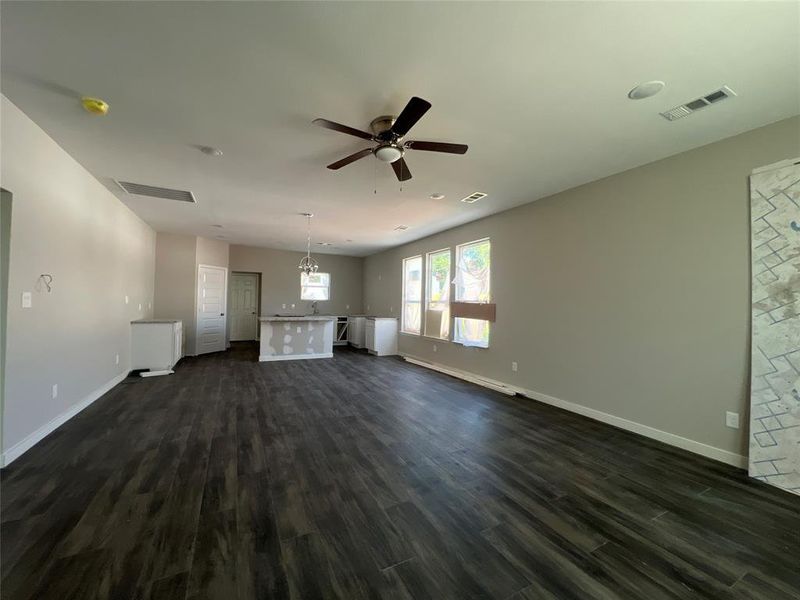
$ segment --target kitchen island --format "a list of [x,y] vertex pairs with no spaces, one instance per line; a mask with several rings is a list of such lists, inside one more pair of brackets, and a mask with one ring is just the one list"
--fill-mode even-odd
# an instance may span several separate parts
[[260,327],[260,344],[259,361],[275,361],[326,358],[331,358],[333,354],[334,326],[337,318],[332,316],[316,315],[276,315],[259,317]]

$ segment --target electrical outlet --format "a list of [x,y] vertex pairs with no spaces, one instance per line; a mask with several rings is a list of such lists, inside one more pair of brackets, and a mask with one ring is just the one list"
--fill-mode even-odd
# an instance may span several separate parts
[[302,333],[302,328],[301,326],[297,326],[297,332],[298,334]]
[[140,302],[138,305],[138,311],[142,312],[141,311],[142,309],[142,305]]
[[115,364],[118,365],[119,365],[119,354],[116,354],[115,357]]
[[433,344],[433,352],[437,352],[437,345],[435,344]]
[[22,307],[23,308],[31,308],[32,306],[32,296],[31,292],[23,292],[21,297]]
[[53,384],[52,387],[52,398],[55,399],[58,395],[58,384]]
[[390,314],[393,314],[393,306],[390,306]]
[[380,274],[378,274],[378,280],[380,281],[382,279],[382,275]]
[[126,305],[129,304],[129,296],[127,295],[124,296],[124,301]]
[[346,310],[349,310],[350,309],[350,305],[348,303],[346,306]]
[[726,426],[735,429],[739,429],[739,413],[727,411],[726,414]]
[[295,309],[295,304],[293,304],[295,303],[291,304],[291,308],[294,309]]
[[518,370],[518,364],[516,361],[512,361],[511,366],[511,368],[513,372],[517,372]]
[[284,302],[282,305],[282,309],[286,309],[287,307],[287,306]]

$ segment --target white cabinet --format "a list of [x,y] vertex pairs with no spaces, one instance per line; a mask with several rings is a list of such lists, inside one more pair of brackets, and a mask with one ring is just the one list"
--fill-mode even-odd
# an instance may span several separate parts
[[397,332],[398,326],[396,318],[373,317],[368,317],[365,321],[365,344],[367,349],[370,353],[378,356],[397,355]]
[[181,320],[143,319],[131,322],[131,369],[149,369],[153,371],[170,370],[182,358],[183,334],[183,329]]
[[365,347],[365,323],[366,317],[362,316],[350,316],[348,319],[348,342],[353,346],[360,349]]

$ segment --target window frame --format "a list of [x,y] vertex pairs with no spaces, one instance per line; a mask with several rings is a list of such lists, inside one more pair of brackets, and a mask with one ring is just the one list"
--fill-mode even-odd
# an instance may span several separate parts
[[[401,270],[401,276],[402,280],[401,291],[400,324],[400,332],[407,335],[412,335],[421,336],[423,329],[423,316],[422,311],[424,295],[425,295],[424,284],[425,273],[424,270],[424,262],[421,254],[410,256],[402,259]],[[420,290],[419,299],[415,302],[408,302],[406,295],[406,278],[407,272],[406,265],[408,262],[417,259],[420,261]],[[411,331],[406,329],[406,304],[414,304],[418,304],[420,309],[420,325],[418,331]]]
[[[454,302],[471,302],[458,298],[458,285],[454,282],[458,276],[458,267],[460,260],[460,254],[463,248],[483,243],[488,241],[489,247],[489,264],[488,283],[489,293],[486,302],[491,303],[493,294],[492,275],[492,245],[490,236],[486,236],[475,240],[456,245],[455,250],[455,263],[453,279],[453,292],[452,294]],[[460,317],[453,317],[450,337],[452,342],[463,346],[484,349],[488,349],[491,344],[491,323],[487,321],[488,332],[485,346],[469,344],[465,344],[463,340],[456,339],[457,325],[457,320]]]
[[[452,322],[452,318],[450,315],[450,304],[453,293],[453,247],[447,247],[425,253],[425,268],[423,280],[424,284],[423,295],[425,299],[424,304],[424,310],[421,314],[421,328],[423,337],[440,341],[450,342],[453,333]],[[431,302],[430,295],[430,272],[431,256],[444,253],[446,251],[449,255],[447,285],[448,289],[447,302],[447,335],[443,337],[431,335],[427,334],[425,316],[429,308]]]
[[[321,272],[313,273],[313,275],[327,275],[327,285],[304,283],[304,278],[308,277],[306,273],[300,272],[301,280],[300,301],[319,302],[330,301],[331,293],[331,274],[328,272]],[[303,298],[304,291],[308,288],[323,289],[326,291],[326,298],[324,299]]]

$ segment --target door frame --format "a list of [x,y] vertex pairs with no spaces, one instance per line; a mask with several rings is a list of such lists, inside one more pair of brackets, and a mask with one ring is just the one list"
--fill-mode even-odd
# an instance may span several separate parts
[[[230,297],[230,288],[233,280],[233,276],[237,274],[244,275],[254,275],[257,281],[256,314],[256,331],[254,341],[260,341],[260,328],[258,319],[260,316],[261,311],[262,283],[262,272],[235,270],[231,270],[228,285],[228,297]],[[231,324],[231,311],[227,309],[226,330],[228,332],[232,331]],[[233,341],[228,338],[228,342]]]
[[197,264],[195,276],[195,295],[194,325],[195,343],[194,354],[199,356],[198,347],[198,341],[200,337],[200,320],[198,319],[200,302],[199,294],[200,290],[200,282],[199,275],[201,268],[221,269],[224,273],[223,292],[223,316],[225,317],[223,325],[223,347],[220,351],[227,351],[228,343],[228,312],[227,308],[228,292],[229,268],[223,266],[207,264]]

